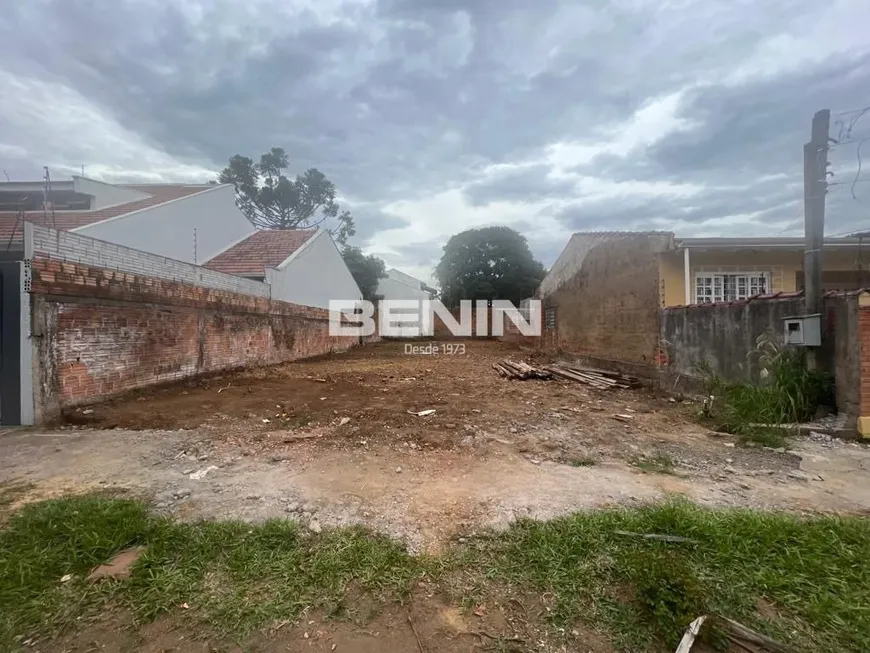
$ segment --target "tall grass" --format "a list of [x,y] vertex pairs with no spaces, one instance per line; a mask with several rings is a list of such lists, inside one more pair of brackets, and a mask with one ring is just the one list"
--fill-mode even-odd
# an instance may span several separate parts
[[750,435],[759,431],[759,425],[780,426],[813,420],[820,405],[833,405],[833,380],[830,374],[806,368],[803,351],[783,346],[767,335],[762,335],[757,341],[756,349],[750,352],[749,359],[756,358],[760,376],[756,382],[745,384],[727,383],[715,374],[707,362],[696,365],[696,369],[704,379],[708,393],[715,398],[706,412],[706,417],[713,421],[716,429],[740,435]]

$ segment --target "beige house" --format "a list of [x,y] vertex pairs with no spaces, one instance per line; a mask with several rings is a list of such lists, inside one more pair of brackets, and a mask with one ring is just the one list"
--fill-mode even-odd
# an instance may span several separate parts
[[[738,300],[761,294],[797,291],[803,289],[804,238],[673,238],[669,247],[659,253],[660,306],[672,306]],[[824,243],[822,284],[823,290],[854,290],[870,287],[870,233],[862,237],[826,238]]]
[[[652,365],[659,347],[659,312],[662,307],[741,300],[752,296],[801,290],[803,286],[804,242],[802,238],[677,238],[673,232],[582,232],[574,234],[537,290],[551,324],[545,334],[549,342],[561,349],[594,357]],[[823,286],[825,290],[853,290],[870,287],[870,236],[869,232],[865,237],[827,238],[823,253]]]

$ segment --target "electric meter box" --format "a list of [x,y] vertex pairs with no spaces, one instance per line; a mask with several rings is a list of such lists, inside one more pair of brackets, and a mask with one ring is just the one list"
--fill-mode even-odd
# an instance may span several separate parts
[[785,344],[790,345],[813,347],[821,346],[821,314],[812,314],[810,315],[788,317],[784,318],[784,338]]

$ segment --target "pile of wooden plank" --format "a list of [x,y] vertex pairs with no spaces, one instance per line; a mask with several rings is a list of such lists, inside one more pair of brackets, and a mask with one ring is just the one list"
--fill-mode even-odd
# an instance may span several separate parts
[[595,388],[605,390],[617,388],[626,389],[640,385],[638,379],[614,372],[605,371],[562,364],[545,366],[545,370],[558,377],[580,382]]
[[565,379],[583,383],[597,389],[605,390],[630,388],[639,386],[640,382],[637,378],[613,372],[581,367],[567,364],[554,364],[537,367],[524,362],[519,362],[506,359],[493,364],[493,368],[503,377],[510,379]]
[[553,376],[544,369],[533,366],[523,362],[512,361],[508,358],[498,363],[494,363],[492,366],[500,375],[506,378],[523,380],[532,378],[537,379],[549,379]]

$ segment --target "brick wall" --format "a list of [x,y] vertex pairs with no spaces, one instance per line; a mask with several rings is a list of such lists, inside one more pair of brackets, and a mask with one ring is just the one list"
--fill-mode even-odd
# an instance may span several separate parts
[[858,344],[860,373],[859,413],[858,420],[858,431],[864,438],[870,438],[870,294],[862,293],[858,298],[859,346]]
[[250,289],[247,280],[215,273],[201,277],[212,288],[190,282],[199,278],[199,268],[176,262],[161,270],[162,258],[118,247],[120,259],[102,259],[120,269],[130,260],[133,272],[93,265],[103,243],[78,236],[72,242],[89,246],[90,252],[43,246],[39,240],[31,241],[31,300],[36,421],[50,421],[62,407],[88,402],[147,385],[233,367],[279,363],[348,348],[358,343],[358,338],[329,336],[329,314],[327,310],[270,300],[267,295],[240,293],[238,289]]
[[[542,297],[544,312],[555,308],[556,324],[545,339],[555,340],[555,346],[569,352],[606,359],[653,364],[658,343],[658,312],[659,302],[658,253],[667,246],[668,236],[661,234],[615,233],[611,234],[575,234],[569,245],[578,253],[571,269],[575,271],[560,282],[557,289]],[[571,255],[566,251],[561,258]]]

